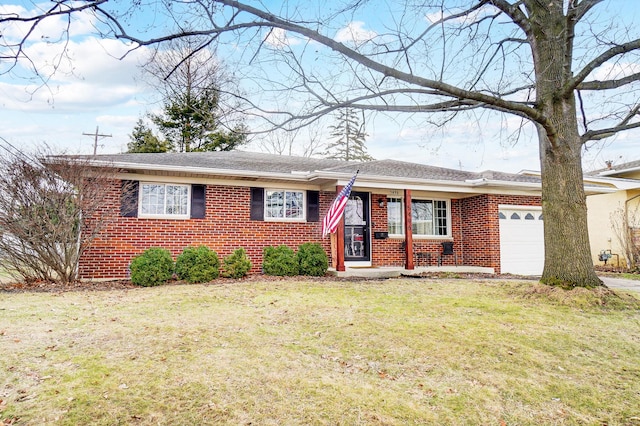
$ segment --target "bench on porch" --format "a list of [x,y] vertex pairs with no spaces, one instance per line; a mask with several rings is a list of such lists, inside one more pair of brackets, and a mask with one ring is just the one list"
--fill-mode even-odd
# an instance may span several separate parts
[[[453,242],[441,242],[442,249],[440,253],[434,253],[427,251],[423,251],[421,247],[417,246],[414,242],[414,248],[413,252],[415,258],[416,266],[431,266],[432,256],[437,262],[437,266],[442,266],[444,256],[454,256],[454,265],[458,266],[458,257],[453,248]],[[402,241],[401,248],[404,252],[406,249],[406,242]]]

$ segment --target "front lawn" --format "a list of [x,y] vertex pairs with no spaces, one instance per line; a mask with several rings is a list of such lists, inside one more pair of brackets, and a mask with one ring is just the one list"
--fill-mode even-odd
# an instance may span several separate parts
[[295,425],[302,424],[359,425],[437,424],[442,425],[528,425],[547,424],[640,425],[640,312],[635,296],[594,297],[592,292],[579,289],[569,293],[550,289],[529,281],[397,279],[393,280],[348,282],[291,280],[161,286],[152,288],[56,293],[0,293],[0,424],[125,424],[146,425],[211,424]]

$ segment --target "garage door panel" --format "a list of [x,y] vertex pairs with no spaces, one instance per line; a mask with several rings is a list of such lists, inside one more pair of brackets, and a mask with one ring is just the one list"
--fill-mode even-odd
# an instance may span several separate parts
[[541,275],[544,265],[544,238],[542,214],[540,208],[513,206],[500,206],[500,238],[501,272],[522,275]]

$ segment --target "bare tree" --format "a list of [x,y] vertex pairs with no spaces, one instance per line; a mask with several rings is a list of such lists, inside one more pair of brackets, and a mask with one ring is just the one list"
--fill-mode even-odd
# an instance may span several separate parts
[[226,73],[210,46],[210,41],[201,37],[186,37],[172,40],[163,45],[158,46],[153,55],[143,69],[147,75],[151,76],[150,83],[162,96],[164,105],[162,113],[150,115],[153,121],[164,135],[167,141],[179,152],[200,151],[231,150],[245,143],[247,139],[247,131],[244,122],[233,112],[235,108],[228,106],[224,107],[225,100],[229,102],[229,96],[225,96],[224,87],[236,85]]
[[290,129],[284,128],[280,128],[274,129],[263,134],[261,138],[257,138],[257,145],[262,151],[280,155],[296,155],[306,157],[311,157],[320,153],[324,147],[321,131],[318,120],[302,128],[298,127],[294,127]]
[[35,154],[25,154],[8,145],[2,145],[3,154],[0,158],[0,167],[4,171],[0,176],[0,259],[9,272],[26,280],[39,280],[69,283],[78,279],[78,266],[80,257],[107,223],[101,211],[109,204],[104,200],[108,180],[113,177],[113,171],[108,168],[103,170],[91,167],[90,160],[74,157],[52,156],[50,151],[44,149]]
[[638,231],[640,228],[640,204],[631,207],[627,201],[624,208],[621,207],[613,211],[610,215],[610,219],[611,227],[623,253],[627,266],[630,270],[634,270],[638,268],[638,262],[640,262],[640,241],[638,241]]
[[[542,279],[545,283],[588,287],[602,285],[595,273],[590,254],[580,152],[585,145],[640,126],[637,90],[640,43],[638,26],[614,8],[614,2],[603,0],[425,0],[414,3],[353,1],[319,9],[309,3],[279,4],[275,10],[266,5],[229,0],[193,0],[183,9],[161,1],[133,2],[126,10],[107,0],[73,2],[53,1],[49,10],[29,15],[7,15],[0,17],[1,25],[26,24],[22,37],[4,42],[0,58],[22,61],[28,52],[23,48],[37,27],[47,18],[92,13],[105,37],[116,37],[139,46],[163,43],[169,40],[196,35],[242,48],[236,72],[243,78],[252,74],[254,113],[279,126],[303,125],[337,109],[347,107],[376,111],[438,115],[424,121],[441,125],[468,114],[505,114],[515,116],[534,127],[538,137],[542,178],[542,200],[545,223],[545,264]],[[159,11],[167,5],[165,12],[177,26],[151,38],[130,24],[152,7]],[[262,95],[275,92],[279,98],[294,98],[300,101],[280,103],[275,111]],[[364,30],[364,21],[380,16],[378,31]]]

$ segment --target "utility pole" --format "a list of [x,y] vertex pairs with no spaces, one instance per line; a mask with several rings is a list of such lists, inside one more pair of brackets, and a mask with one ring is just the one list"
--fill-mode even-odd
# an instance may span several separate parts
[[93,153],[94,156],[97,155],[98,138],[102,138],[111,137],[113,136],[110,134],[99,134],[99,128],[97,125],[95,133],[83,133],[83,135],[90,136],[94,136],[94,140]]

